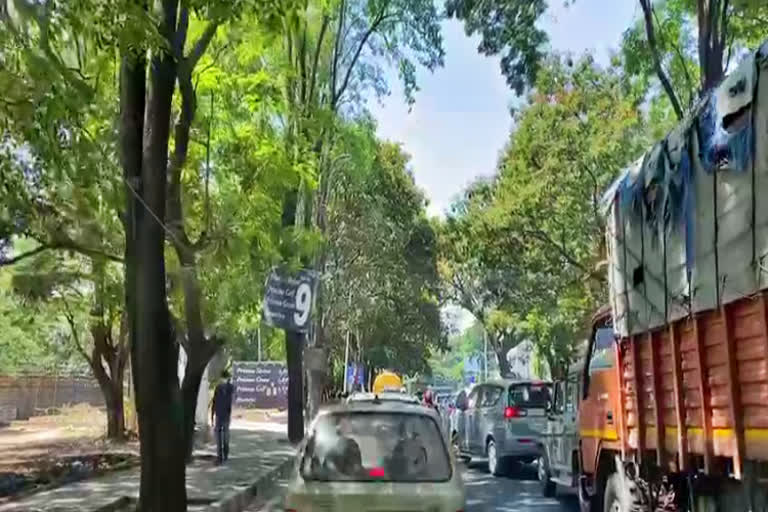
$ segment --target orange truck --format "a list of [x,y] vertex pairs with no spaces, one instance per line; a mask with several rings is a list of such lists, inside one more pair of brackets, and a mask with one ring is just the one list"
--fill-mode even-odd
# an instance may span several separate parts
[[610,305],[595,314],[585,354],[562,384],[557,382],[545,449],[539,472],[545,493],[552,493],[556,484],[576,488],[584,511],[768,511],[768,258],[768,42],[750,56],[696,107],[690,116],[619,177],[605,195],[607,266]]

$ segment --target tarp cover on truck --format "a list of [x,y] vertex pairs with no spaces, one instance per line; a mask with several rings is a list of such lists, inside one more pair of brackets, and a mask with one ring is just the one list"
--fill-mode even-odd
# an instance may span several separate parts
[[621,336],[643,332],[697,312],[715,309],[724,304],[749,296],[768,287],[768,175],[768,47],[767,43],[752,54],[711,93],[666,138],[655,145],[640,159],[623,172],[606,193],[604,204],[607,217],[607,238],[610,289],[615,331]]

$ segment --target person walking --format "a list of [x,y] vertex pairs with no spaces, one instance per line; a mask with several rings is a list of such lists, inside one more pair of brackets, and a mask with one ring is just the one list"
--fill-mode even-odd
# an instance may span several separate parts
[[222,373],[221,381],[215,388],[211,411],[211,419],[214,426],[217,445],[217,463],[221,464],[227,460],[229,456],[229,434],[234,388],[229,371],[225,369]]

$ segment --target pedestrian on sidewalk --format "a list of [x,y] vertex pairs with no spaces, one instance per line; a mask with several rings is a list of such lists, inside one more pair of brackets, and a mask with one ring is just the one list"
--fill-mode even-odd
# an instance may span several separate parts
[[211,411],[211,419],[214,426],[217,445],[217,463],[220,464],[228,460],[229,453],[230,425],[234,387],[231,381],[231,377],[228,370],[223,370],[221,379],[214,392]]

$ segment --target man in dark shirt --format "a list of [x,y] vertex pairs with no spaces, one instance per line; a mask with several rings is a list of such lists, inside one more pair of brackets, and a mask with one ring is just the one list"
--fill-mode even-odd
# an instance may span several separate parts
[[229,451],[229,432],[234,389],[229,372],[226,369],[222,374],[222,380],[217,386],[214,392],[211,414],[212,423],[214,423],[217,446],[217,463],[222,463],[228,459]]

